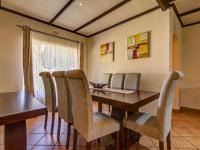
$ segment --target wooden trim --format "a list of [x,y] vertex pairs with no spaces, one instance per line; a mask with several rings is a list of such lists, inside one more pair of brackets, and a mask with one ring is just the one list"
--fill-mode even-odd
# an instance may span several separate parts
[[196,109],[187,107],[181,107],[180,111],[188,111],[200,113],[200,109]]
[[160,8],[164,11],[168,8],[169,8],[169,5],[170,1],[168,0],[156,0]]
[[185,27],[192,26],[193,25],[200,24],[200,21],[198,21],[196,22],[184,25],[182,26]]
[[180,16],[177,8],[175,4],[174,3],[169,6],[172,7],[178,19],[180,24],[181,24],[182,28],[184,26],[182,20]]
[[189,15],[196,12],[200,11],[200,7],[186,12],[181,13],[180,15],[181,17],[187,15]]
[[30,16],[14,10],[1,6],[0,9],[1,10],[3,10],[13,14],[18,15],[22,17],[30,19],[38,22],[43,23],[47,25],[48,25],[61,29],[72,33],[86,37],[87,37],[89,36],[76,32],[75,32],[66,28],[62,27],[52,24],[51,25],[47,22],[43,20]]
[[161,7],[157,6],[141,13],[131,17],[118,23],[106,28],[95,33],[90,35],[90,36],[87,37],[91,37],[106,31],[118,26],[133,20],[137,18],[141,17],[147,14],[159,9]]
[[81,30],[83,28],[89,25],[103,17],[107,15],[117,9],[131,1],[132,0],[125,0],[121,2],[116,5],[105,12],[101,14],[95,18],[86,23],[74,30],[75,31]]
[[49,24],[51,24],[65,11],[69,6],[70,8],[70,5],[76,0],[69,0],[71,1],[67,2],[65,6],[49,21]]

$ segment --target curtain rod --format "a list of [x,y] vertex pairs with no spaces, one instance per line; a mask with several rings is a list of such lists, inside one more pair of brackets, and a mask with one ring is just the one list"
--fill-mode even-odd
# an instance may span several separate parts
[[[50,36],[62,39],[67,40],[72,42],[79,43],[79,41],[74,40],[62,37],[52,34],[44,32],[30,28],[31,30],[31,31],[39,33]],[[24,27],[21,25],[15,25],[18,27],[22,29]]]

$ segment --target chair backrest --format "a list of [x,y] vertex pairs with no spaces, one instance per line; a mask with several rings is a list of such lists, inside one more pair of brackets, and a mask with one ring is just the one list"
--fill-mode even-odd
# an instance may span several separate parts
[[183,77],[183,73],[181,72],[175,71],[171,71],[167,76],[165,79],[163,84],[161,90],[158,102],[157,120],[158,121],[157,123],[159,128],[161,139],[164,140],[170,131],[171,129],[171,120],[172,110],[173,100],[174,96],[175,86],[177,82],[177,80]]
[[92,129],[93,127],[93,116],[92,101],[90,92],[88,82],[84,73],[82,70],[78,69],[79,70],[67,71],[65,74],[66,79],[70,95],[71,95],[72,103],[72,108],[73,120],[74,128],[84,137],[88,137],[88,135]]
[[56,112],[56,94],[54,82],[52,76],[50,72],[43,72],[39,73],[39,74],[42,78],[44,84],[45,94],[45,103],[47,107],[48,111],[52,112]]
[[111,81],[111,88],[122,89],[123,89],[124,83],[125,73],[117,73],[113,74]]
[[102,77],[102,83],[108,84],[107,88],[108,86],[110,88],[111,81],[112,75],[112,73],[104,73]]
[[141,73],[126,73],[124,81],[124,89],[127,90],[139,90],[140,88],[140,83]]
[[71,102],[68,89],[67,86],[67,84],[65,78],[65,71],[56,71],[52,73],[52,76],[55,78],[57,90],[58,109],[58,115],[67,122],[71,122],[72,120],[72,119]]

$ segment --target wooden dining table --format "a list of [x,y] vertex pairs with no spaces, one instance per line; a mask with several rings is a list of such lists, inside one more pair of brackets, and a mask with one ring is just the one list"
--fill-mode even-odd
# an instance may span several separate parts
[[[112,92],[113,91],[104,91],[103,89],[99,90],[90,89],[91,94],[92,98],[93,101],[97,101],[99,103],[98,110],[100,112],[102,112],[102,103],[105,104],[112,106],[112,108],[111,117],[117,120],[120,124],[120,150],[123,150],[125,146],[124,145],[124,141],[125,137],[124,132],[123,121],[125,117],[133,114],[138,112],[140,108],[149,103],[155,100],[159,97],[159,93],[157,92],[147,91],[139,90],[128,94]],[[135,142],[138,142],[140,138],[140,134],[139,133],[131,132],[128,140],[130,141],[127,143],[131,144]]]
[[39,101],[23,91],[18,92],[0,93],[0,125],[5,125],[4,132],[4,149],[7,150],[26,150],[27,148],[26,126],[26,119],[28,119],[47,114],[47,110],[45,106],[39,102]]

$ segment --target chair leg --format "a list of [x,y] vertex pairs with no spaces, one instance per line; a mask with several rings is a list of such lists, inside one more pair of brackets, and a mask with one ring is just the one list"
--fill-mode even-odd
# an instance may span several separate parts
[[128,134],[129,129],[127,128],[125,128],[124,137],[125,135],[125,141],[124,139],[125,145],[124,143],[125,147],[125,150],[128,150],[128,145],[129,133]]
[[87,142],[86,146],[86,150],[91,150],[92,143],[91,145],[92,142]]
[[77,144],[77,133],[76,129],[74,129],[74,133],[73,144],[73,150],[76,150]]
[[115,150],[119,150],[119,131],[115,133],[116,135],[115,148]]
[[47,126],[48,116],[48,112],[45,116],[45,120],[44,127],[46,130]]
[[164,142],[160,141],[159,142],[159,150],[164,150]]
[[171,144],[170,135],[170,131],[167,137],[167,150],[171,150]]
[[68,124],[68,128],[67,135],[66,148],[67,150],[69,147],[70,139],[71,129],[71,125],[73,124],[69,123]]
[[100,138],[98,138],[97,141],[98,144],[100,144]]
[[60,135],[61,125],[61,117],[58,117],[58,124],[57,133],[57,137],[61,136]]
[[51,134],[53,134],[54,127],[55,117],[55,113],[52,113],[52,117],[51,128]]

